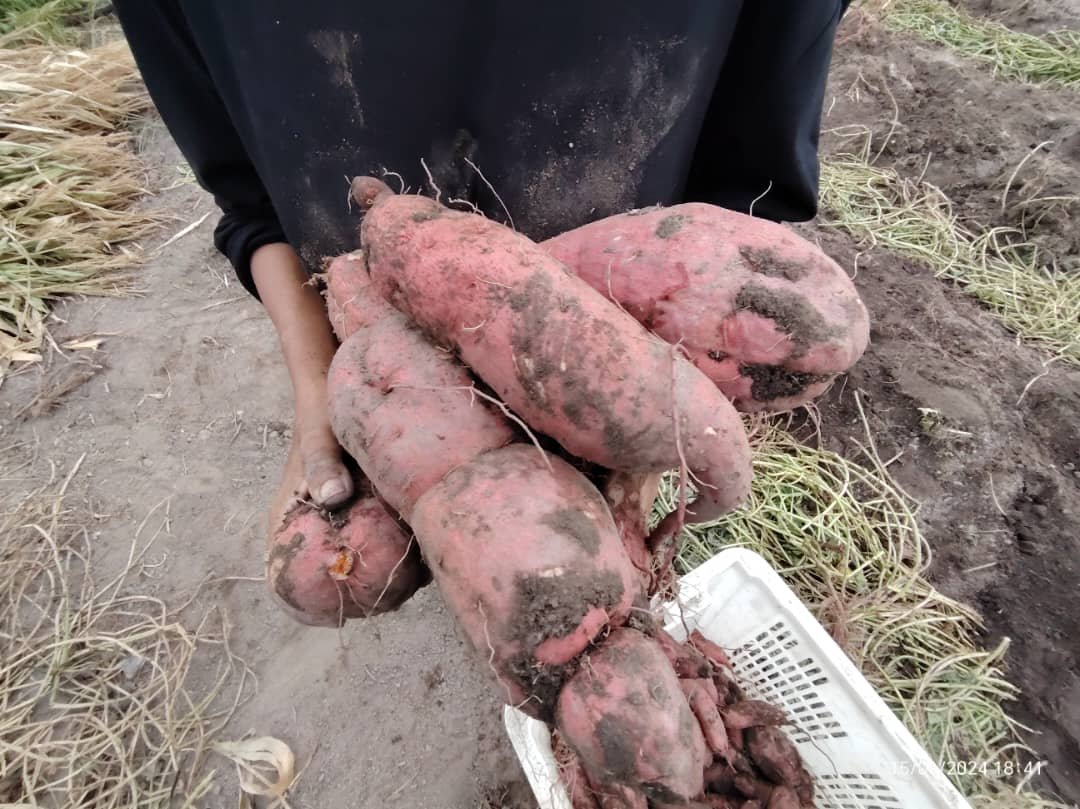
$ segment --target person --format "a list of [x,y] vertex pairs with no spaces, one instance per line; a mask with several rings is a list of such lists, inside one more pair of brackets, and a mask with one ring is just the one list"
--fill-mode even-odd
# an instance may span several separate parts
[[388,177],[405,188],[468,202],[537,241],[600,217],[650,205],[699,200],[778,221],[806,221],[816,213],[820,119],[835,32],[848,0],[605,0],[522,3],[509,0],[397,0],[387,3],[268,0],[115,0],[114,6],[151,98],[199,183],[212,194],[222,213],[213,237],[246,289],[262,302],[277,332],[294,391],[295,415],[292,445],[272,511],[271,532],[291,497],[307,495],[329,509],[348,501],[353,485],[327,415],[326,372],[337,345],[318,290],[307,281],[325,258],[357,248],[356,213],[347,206],[348,180],[359,173]]

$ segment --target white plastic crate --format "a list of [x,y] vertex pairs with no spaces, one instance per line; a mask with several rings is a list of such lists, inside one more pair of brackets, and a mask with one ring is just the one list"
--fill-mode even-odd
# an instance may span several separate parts
[[[748,696],[782,706],[794,723],[783,728],[796,745],[815,782],[816,806],[822,809],[971,809],[966,801],[783,580],[759,555],[739,547],[724,551],[680,580],[684,621],[691,631],[696,628],[728,651],[739,683]],[[541,809],[572,809],[557,771],[547,726],[508,706],[503,712],[506,729]],[[660,606],[669,633],[681,640],[686,637],[676,603]]]

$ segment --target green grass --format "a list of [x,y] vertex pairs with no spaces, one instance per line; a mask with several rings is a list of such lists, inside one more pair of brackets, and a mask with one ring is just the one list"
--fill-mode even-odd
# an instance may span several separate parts
[[986,62],[1000,77],[1039,84],[1050,83],[1073,88],[1080,87],[1080,31],[1058,31],[1039,36],[1013,30],[995,21],[975,17],[943,0],[895,0],[884,7],[884,23],[894,30],[913,33],[930,42],[945,46],[964,56]]
[[[978,641],[980,620],[972,610],[937,591],[925,577],[931,554],[917,522],[915,503],[893,483],[869,442],[864,465],[800,442],[779,421],[749,420],[754,448],[755,479],[748,506],[714,523],[688,528],[678,562],[681,573],[690,570],[730,546],[746,547],[762,555],[804,601],[934,759],[942,764],[958,761],[987,762],[990,773],[997,771],[993,762],[1022,762],[1021,729],[1009,716],[1006,707],[1019,693],[1000,671],[1006,648],[982,649]],[[1022,764],[1019,776],[953,775],[954,783],[977,805],[1034,809],[1060,806],[1024,789]],[[676,507],[676,477],[665,479],[654,519]]]

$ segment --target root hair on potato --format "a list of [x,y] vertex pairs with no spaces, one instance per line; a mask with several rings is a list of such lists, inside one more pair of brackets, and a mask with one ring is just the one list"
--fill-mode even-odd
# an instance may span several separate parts
[[467,165],[474,170],[481,180],[499,203],[503,210],[507,218],[510,228],[516,231],[514,221],[504,201],[476,164],[469,158],[465,156],[464,161]]
[[[484,609],[482,600],[477,600],[477,608],[483,621],[483,631],[486,643],[489,649],[488,666],[498,682],[505,689],[507,696],[507,704],[513,704],[513,695],[512,690],[500,674],[494,664],[496,653],[495,649],[491,641],[488,625],[488,618]],[[528,698],[520,704],[524,705],[527,701],[528,702]]]
[[420,162],[426,174],[427,180],[429,185],[435,194],[435,199],[436,203],[441,204],[441,190],[435,181],[425,159],[421,158]]
[[410,533],[409,540],[403,554],[391,569],[386,582],[383,588],[372,607],[371,612],[375,613],[394,580],[401,566],[409,556],[415,541],[415,535]]

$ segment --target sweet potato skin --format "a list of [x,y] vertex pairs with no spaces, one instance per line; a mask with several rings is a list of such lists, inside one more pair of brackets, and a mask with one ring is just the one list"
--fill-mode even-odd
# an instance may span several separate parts
[[623,624],[643,592],[601,494],[584,476],[560,458],[543,454],[531,444],[513,444],[484,454],[458,467],[416,501],[411,523],[444,598],[470,642],[496,675],[506,701],[539,718],[549,719],[568,666],[608,627]]
[[369,275],[361,252],[355,252],[335,257],[328,262],[322,275],[326,286],[325,297],[330,321],[339,342],[345,342],[359,327],[376,323],[395,311],[372,287]]
[[834,375],[848,369],[864,352],[869,340],[869,315],[846,273],[820,249],[782,225],[700,202],[610,216],[546,240],[541,246],[595,289],[615,300],[649,329],[669,342],[682,344],[692,359],[742,411],[787,410],[814,399],[826,389]]
[[[709,520],[741,503],[748,493],[751,475],[749,442],[736,411],[707,378],[671,346],[645,332],[636,321],[568,271],[530,240],[478,215],[452,211],[425,197],[381,195],[364,217],[360,236],[373,282],[380,293],[431,337],[456,351],[471,369],[533,428],[557,440],[569,453],[608,468],[628,472],[661,472],[680,466],[680,446],[690,470],[705,483],[687,518],[691,521]],[[676,441],[675,412],[680,422]]]
[[593,783],[624,786],[643,794],[657,805],[681,805],[700,796],[703,789],[703,772],[707,754],[701,730],[682,693],[678,679],[657,643],[639,631],[624,627],[611,633],[598,648],[590,652],[580,669],[566,685],[559,698],[555,722],[563,738],[577,751]]
[[369,617],[396,609],[432,578],[420,558],[419,549],[383,504],[372,496],[362,496],[341,515],[330,520],[324,512],[303,503],[293,508],[273,538],[267,562],[267,579],[274,597],[290,616],[302,623],[313,626],[339,627],[348,619]]
[[486,451],[510,443],[514,436],[505,419],[471,391],[473,381],[467,370],[446,353],[431,345],[408,320],[374,293],[360,257],[344,257],[333,263],[328,272],[330,297],[341,313],[341,333],[350,335],[336,352],[328,373],[329,414],[334,434],[390,505],[408,521],[417,498],[454,469]]

